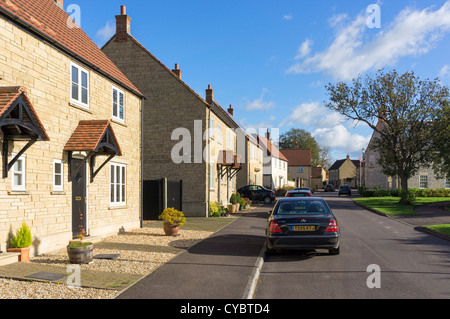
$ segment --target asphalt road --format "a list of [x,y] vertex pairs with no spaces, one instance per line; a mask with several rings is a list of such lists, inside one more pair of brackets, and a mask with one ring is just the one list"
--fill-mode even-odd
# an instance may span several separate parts
[[[413,228],[397,221],[368,212],[356,205],[347,197],[338,197],[336,193],[317,193],[326,199],[338,219],[341,232],[341,254],[337,256],[329,256],[326,251],[320,252],[304,253],[293,251],[286,251],[280,254],[266,256],[255,295],[255,299],[323,299],[327,298],[401,299],[435,299],[450,298],[450,242],[414,230]],[[369,265],[378,265],[380,272],[373,272],[375,268],[368,269]],[[368,288],[368,281],[373,288]]]

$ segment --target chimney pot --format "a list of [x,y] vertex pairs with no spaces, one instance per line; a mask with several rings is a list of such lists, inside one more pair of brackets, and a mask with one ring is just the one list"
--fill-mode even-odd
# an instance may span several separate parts
[[208,104],[212,104],[214,99],[214,93],[210,84],[209,83],[208,88],[206,91],[206,101]]
[[175,69],[172,70],[172,71],[181,81],[182,76],[182,72],[179,68],[179,64],[177,64],[179,63],[175,64]]
[[233,117],[234,115],[234,110],[231,104],[230,103],[230,107],[228,109],[228,113],[232,115]]
[[121,15],[126,15],[126,7],[127,6],[123,5],[121,7]]

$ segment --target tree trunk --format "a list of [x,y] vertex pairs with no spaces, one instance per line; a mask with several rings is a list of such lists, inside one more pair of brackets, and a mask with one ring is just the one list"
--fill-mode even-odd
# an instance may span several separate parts
[[400,175],[401,187],[401,196],[400,203],[403,204],[408,204],[408,205],[412,203],[412,200],[409,195],[408,188],[408,177]]

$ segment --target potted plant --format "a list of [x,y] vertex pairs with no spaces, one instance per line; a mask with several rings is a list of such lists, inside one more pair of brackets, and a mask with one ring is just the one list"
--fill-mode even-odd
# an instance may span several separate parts
[[71,264],[85,264],[90,263],[93,259],[93,251],[94,247],[93,243],[84,241],[85,237],[85,230],[83,229],[81,233],[76,236],[77,240],[73,240],[69,242],[67,249],[69,260]]
[[251,200],[248,198],[244,198],[244,199],[246,202],[246,206],[249,207],[251,206]]
[[230,202],[233,206],[234,210],[233,212],[238,211],[239,209],[239,205],[240,195],[237,193],[233,193],[230,198]]
[[32,238],[30,229],[24,221],[22,226],[10,240],[10,245],[11,247],[6,250],[9,252],[19,252],[20,254],[18,258],[18,262],[29,262],[29,253],[32,242]]
[[181,211],[179,211],[174,208],[166,208],[163,212],[158,218],[164,221],[163,228],[164,226],[164,231],[167,236],[174,236],[178,234],[179,230],[179,228],[185,224],[186,223],[186,219]]
[[240,200],[240,204],[241,210],[246,208],[247,204],[246,200],[245,199],[241,197]]

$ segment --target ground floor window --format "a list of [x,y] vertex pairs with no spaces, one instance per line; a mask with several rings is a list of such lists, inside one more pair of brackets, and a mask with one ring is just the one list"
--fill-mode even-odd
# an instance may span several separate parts
[[429,188],[428,187],[428,176],[426,175],[420,175],[419,180],[419,187],[425,189]]
[[446,189],[450,189],[450,178],[446,178],[445,183],[445,187]]
[[53,190],[56,191],[63,191],[63,161],[61,160],[54,160],[53,165]]
[[121,164],[111,163],[110,168],[110,203],[113,205],[125,205],[126,201],[126,165]]
[[[12,168],[12,190],[15,191],[24,191],[26,190],[25,183],[25,155],[23,155],[15,162]],[[17,156],[14,154],[12,154],[12,158],[13,157]]]

